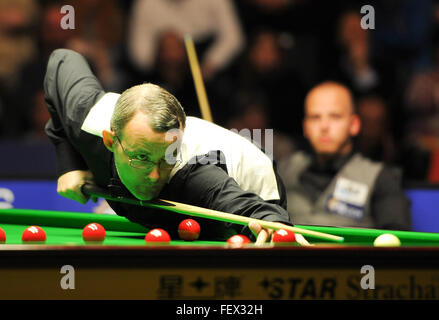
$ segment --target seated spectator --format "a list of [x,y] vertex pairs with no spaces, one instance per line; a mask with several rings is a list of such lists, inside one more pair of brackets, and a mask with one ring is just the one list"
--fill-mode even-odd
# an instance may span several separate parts
[[404,130],[405,147],[417,150],[418,154],[422,152],[430,154],[431,160],[427,170],[421,177],[432,182],[439,182],[439,175],[433,172],[438,172],[439,166],[439,158],[437,157],[439,149],[439,73],[439,36],[436,36],[434,43],[434,55],[432,67],[423,71],[413,74],[409,82],[404,98],[406,121]]
[[413,72],[418,72],[431,66],[431,43],[432,29],[434,26],[434,1],[428,0],[405,0],[403,1],[374,1],[373,5],[375,9],[376,29],[371,32],[373,36],[372,41],[374,54],[377,60],[381,60],[380,65],[388,64],[393,68],[398,69],[397,73],[402,79],[395,79],[395,81],[399,81],[403,80]]
[[278,34],[268,29],[260,29],[253,34],[250,40],[249,46],[244,55],[237,78],[238,83],[237,90],[238,94],[246,94],[250,97],[253,92],[261,93],[270,98],[266,100],[266,110],[269,114],[272,128],[277,132],[295,137],[301,134],[301,120],[303,113],[301,105],[306,92],[303,83],[289,63],[287,53],[280,44]]
[[312,152],[299,151],[280,163],[279,172],[284,181],[287,191],[289,213],[296,224],[302,224],[407,230],[411,228],[411,218],[409,202],[401,187],[400,180],[395,171],[382,163],[369,160],[355,150],[352,139],[361,131],[361,120],[355,112],[351,93],[346,87],[334,82],[325,82],[311,89],[305,101],[304,136],[310,141]]
[[[74,30],[68,29],[64,29],[60,27],[60,22],[65,14],[61,13],[62,4],[54,2],[46,4],[42,9],[38,37],[40,49],[41,63],[45,66],[49,57],[53,50],[65,47],[67,43],[74,35]],[[44,73],[44,69],[40,73]]]
[[155,61],[158,43],[158,37],[163,31],[173,29],[182,37],[186,34],[191,35],[196,45],[201,43],[206,47],[205,54],[200,54],[200,64],[204,78],[207,82],[227,67],[244,46],[244,35],[232,1],[228,0],[165,0],[161,1],[147,0],[136,0],[133,5],[128,38],[128,45],[129,55],[134,65],[146,74],[150,72],[156,62]]
[[35,40],[38,45],[38,49],[36,53],[25,67],[23,73],[26,74],[26,80],[29,81],[29,76],[33,76],[32,82],[37,83],[38,84],[34,91],[36,92],[43,89],[42,85],[45,70],[49,56],[56,48],[65,48],[67,44],[74,34],[74,30],[61,28],[60,23],[65,15],[61,12],[62,4],[54,2],[49,2],[40,7],[41,10],[35,34]]
[[[188,61],[183,40],[178,33],[171,30],[167,30],[159,35],[156,62],[152,70],[150,81],[164,88],[173,94],[179,97],[181,102],[185,107],[186,114],[192,116],[201,117],[201,114]],[[210,97],[211,92],[208,92]]]
[[340,58],[336,73],[338,78],[343,82],[348,84],[352,89],[354,96],[368,94],[378,89],[382,81],[376,67],[373,64],[370,52],[370,36],[368,30],[362,29],[361,24],[361,15],[359,11],[347,11],[340,16],[338,23],[338,32],[337,37],[340,54]]
[[391,127],[388,106],[382,97],[375,95],[369,95],[359,99],[357,102],[357,111],[362,123],[362,128],[355,141],[356,148],[364,155],[374,161],[381,161],[390,164],[396,163],[398,159],[397,150]]
[[306,23],[303,10],[297,10],[302,8],[303,2],[299,3],[292,0],[237,0],[236,5],[241,18],[242,24],[247,34],[251,33],[262,24],[271,26],[277,31],[282,32],[295,31],[300,28]]
[[75,27],[72,38],[68,42],[66,47],[82,54],[88,61],[91,65],[104,88],[109,91],[118,91],[125,86],[124,78],[120,76],[116,67],[116,61],[119,57],[120,46],[122,37],[124,31],[123,18],[123,14],[117,2],[113,0],[94,0],[90,1],[74,0],[70,3],[75,9]]
[[296,143],[290,137],[272,129],[270,114],[268,110],[268,99],[263,94],[257,93],[249,95],[244,94],[238,94],[234,103],[235,111],[228,122],[227,127],[248,139],[260,147],[264,148],[266,154],[270,156],[274,160],[278,160],[288,156],[296,149]]
[[36,26],[39,10],[38,2],[34,0],[21,0],[19,1],[0,1],[0,136],[9,138],[21,136],[27,129],[26,115],[28,111],[30,92],[28,84],[32,75],[26,74],[23,70],[26,64],[30,62],[37,55],[37,43],[34,37],[34,30]]
[[0,82],[6,81],[10,86],[21,80],[19,77],[22,66],[33,58],[37,51],[36,43],[32,32],[37,20],[39,7],[36,1],[32,0],[24,0],[20,1],[0,1]]

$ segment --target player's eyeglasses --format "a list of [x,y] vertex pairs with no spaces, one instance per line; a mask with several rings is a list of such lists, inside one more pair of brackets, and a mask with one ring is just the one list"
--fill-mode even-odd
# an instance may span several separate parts
[[161,170],[168,171],[173,169],[178,162],[179,164],[179,160],[174,158],[170,159],[163,159],[156,163],[146,158],[140,159],[133,158],[128,155],[120,140],[117,135],[115,137],[118,141],[123,151],[123,152],[127,157],[129,161],[130,166],[137,169],[140,169],[148,171],[152,171],[154,167],[158,165],[160,171]]

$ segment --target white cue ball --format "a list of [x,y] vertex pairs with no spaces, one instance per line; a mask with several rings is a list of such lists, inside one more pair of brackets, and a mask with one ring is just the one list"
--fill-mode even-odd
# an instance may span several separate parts
[[375,239],[374,242],[374,246],[377,247],[397,247],[401,246],[401,242],[400,242],[399,238],[392,234],[387,234],[389,233],[385,234],[382,234]]

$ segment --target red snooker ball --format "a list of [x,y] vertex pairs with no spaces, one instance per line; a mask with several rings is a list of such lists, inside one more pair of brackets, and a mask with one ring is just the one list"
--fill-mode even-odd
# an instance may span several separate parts
[[182,240],[191,241],[198,239],[198,238],[200,234],[200,226],[197,221],[196,221],[192,219],[185,219],[179,224],[178,231],[179,236]]
[[102,242],[105,240],[106,234],[105,228],[101,225],[97,223],[90,223],[83,228],[82,235],[84,241],[87,242]]
[[0,243],[2,243],[6,242],[6,234],[2,228],[0,228]]
[[273,233],[272,240],[275,243],[291,243],[296,242],[295,234],[292,231],[283,229],[278,229]]
[[154,229],[153,229],[148,232],[145,237],[145,242],[150,243],[150,242],[161,243],[169,243],[171,240],[170,235],[165,230],[158,228]]
[[246,236],[237,234],[230,237],[227,241],[228,244],[233,247],[241,247],[249,243],[251,243],[251,240],[247,237]]
[[45,232],[41,227],[37,226],[31,226],[27,228],[26,228],[22,234],[22,241],[25,242],[43,242],[46,240],[46,236]]

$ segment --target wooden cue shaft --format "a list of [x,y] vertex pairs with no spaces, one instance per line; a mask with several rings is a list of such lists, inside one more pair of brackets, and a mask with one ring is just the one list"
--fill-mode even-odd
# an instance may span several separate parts
[[208,121],[213,122],[213,120],[204,84],[194,44],[192,39],[190,35],[185,35],[184,40],[187,53],[195,87],[203,119]]
[[290,226],[277,222],[271,222],[223,212],[166,200],[147,201],[143,201],[131,198],[119,197],[111,197],[106,190],[100,188],[89,184],[86,184],[82,187],[83,193],[103,198],[108,200],[147,207],[160,209],[193,216],[212,219],[220,221],[243,225],[247,225],[251,222],[257,222],[264,228],[276,230],[281,229],[286,229],[301,234],[310,236],[321,239],[330,240],[337,242],[343,242],[344,238],[342,237],[310,230]]
[[[172,204],[176,210],[183,211],[185,214],[195,216],[233,223],[243,225],[247,225],[251,222],[257,222],[264,228],[276,230],[281,229],[285,229],[294,232],[315,237],[329,240],[333,240],[337,242],[343,242],[343,237],[336,236],[328,234],[305,229],[295,227],[276,222],[266,221],[262,220],[214,210],[185,204],[167,200],[159,200],[160,202]],[[150,203],[158,208],[165,209],[170,207],[164,205]]]

